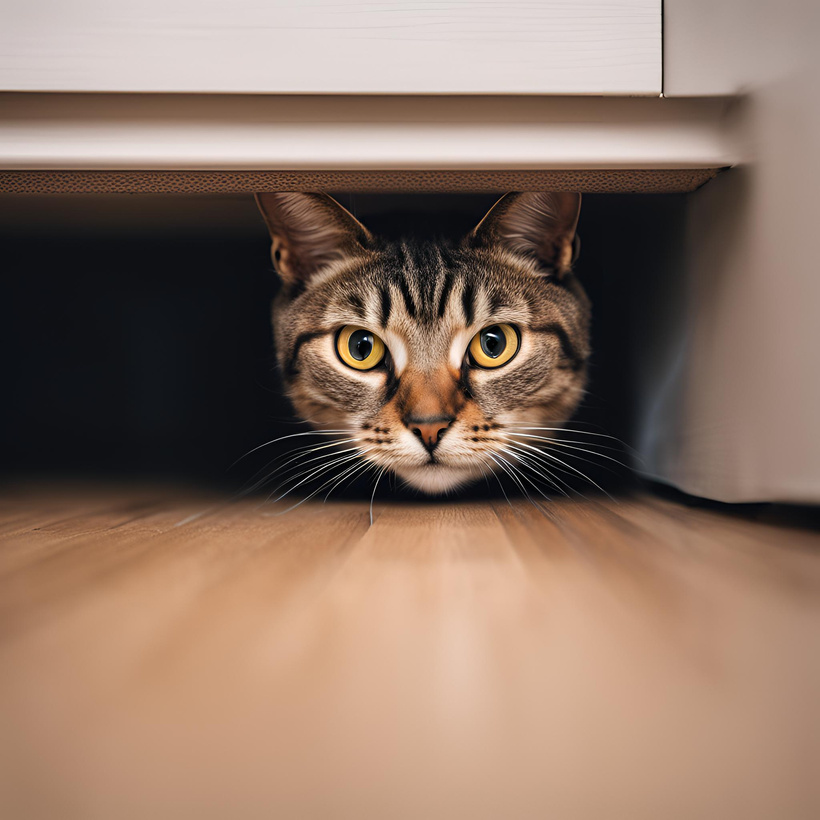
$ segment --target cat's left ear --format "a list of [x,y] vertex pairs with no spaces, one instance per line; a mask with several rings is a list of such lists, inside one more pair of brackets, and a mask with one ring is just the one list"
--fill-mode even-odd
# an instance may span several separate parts
[[372,238],[366,228],[348,211],[331,197],[322,193],[256,193],[256,201],[269,230],[272,241],[271,255],[276,269],[286,287],[298,291],[322,268],[331,262],[364,253],[366,244]]
[[469,238],[471,244],[479,246],[495,246],[536,260],[545,273],[560,279],[569,273],[581,247],[576,232],[581,203],[581,194],[575,193],[524,192],[507,194],[498,201],[474,230]]

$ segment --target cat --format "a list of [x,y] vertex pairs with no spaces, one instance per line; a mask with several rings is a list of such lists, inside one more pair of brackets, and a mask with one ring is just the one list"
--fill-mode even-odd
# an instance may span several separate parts
[[350,459],[396,475],[410,486],[429,494],[445,494],[493,472],[508,472],[513,463],[538,459],[532,429],[558,430],[572,415],[584,394],[589,354],[590,303],[572,268],[580,246],[576,231],[581,201],[579,193],[506,193],[460,244],[380,240],[330,196],[322,193],[260,193],[255,197],[272,239],[271,256],[282,286],[274,302],[272,314],[276,353],[287,393],[298,415],[319,430],[334,431],[353,452]]

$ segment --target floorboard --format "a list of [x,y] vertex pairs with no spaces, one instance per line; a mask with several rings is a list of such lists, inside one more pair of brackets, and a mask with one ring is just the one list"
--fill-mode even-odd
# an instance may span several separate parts
[[0,816],[64,818],[197,817],[493,818],[506,817],[817,817],[820,805],[816,773],[820,752],[820,534],[808,528],[697,508],[652,496],[557,501],[538,509],[526,502],[376,503],[372,526],[367,502],[308,503],[281,515],[285,507],[160,487],[27,486],[7,490],[0,498]]

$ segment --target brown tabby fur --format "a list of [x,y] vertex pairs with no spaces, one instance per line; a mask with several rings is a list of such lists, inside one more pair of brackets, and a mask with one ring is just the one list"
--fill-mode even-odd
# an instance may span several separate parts
[[[502,467],[515,425],[559,426],[572,415],[584,392],[589,345],[589,304],[571,270],[580,198],[578,194],[526,193],[504,195],[460,246],[380,241],[335,201],[325,194],[273,193],[256,197],[272,235],[274,264],[284,284],[272,310],[277,354],[290,398],[298,414],[317,428],[338,430],[365,462],[395,472],[409,484],[430,493],[444,492]],[[473,336],[483,328],[499,323],[515,324],[521,335],[521,349],[508,364],[492,370],[472,366],[466,351]],[[382,337],[388,352],[382,365],[366,373],[352,369],[340,360],[335,349],[336,332],[345,325],[360,325]],[[429,423],[445,432],[432,453],[420,438],[419,427]]]

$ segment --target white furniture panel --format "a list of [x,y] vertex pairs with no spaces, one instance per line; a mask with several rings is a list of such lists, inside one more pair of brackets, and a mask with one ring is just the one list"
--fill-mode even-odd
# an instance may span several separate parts
[[778,501],[820,504],[820,327],[817,316],[820,294],[817,257],[818,193],[820,189],[820,124],[818,34],[820,30],[820,4],[813,0],[665,0],[664,93],[666,97],[740,94],[728,119],[733,123],[737,167],[690,196],[684,259],[670,260],[670,269],[681,260],[685,294],[668,293],[665,306],[668,339],[652,338],[651,361],[643,368],[641,435],[637,446],[648,474],[693,494],[729,502]]
[[273,93],[518,93],[658,95],[661,90],[661,0],[488,0],[448,0],[352,2],[348,0],[29,0],[0,0],[0,89],[36,91],[123,91]]
[[[737,113],[738,129],[749,138],[749,153],[739,168],[729,170],[689,197],[683,269],[684,294],[668,291],[665,305],[654,305],[665,313],[668,338],[653,337],[645,347],[653,362],[643,370],[641,433],[637,446],[646,473],[693,494],[729,502],[775,501],[820,504],[820,322],[820,278],[817,259],[818,191],[820,187],[820,106],[816,92],[820,79],[819,70],[756,92]],[[669,259],[671,271],[679,259]]]
[[722,100],[687,100],[584,98],[532,98],[312,97],[6,94],[0,96],[0,168],[25,170],[70,169],[330,170],[371,169],[595,169],[714,168],[733,164],[737,158],[727,124]]

